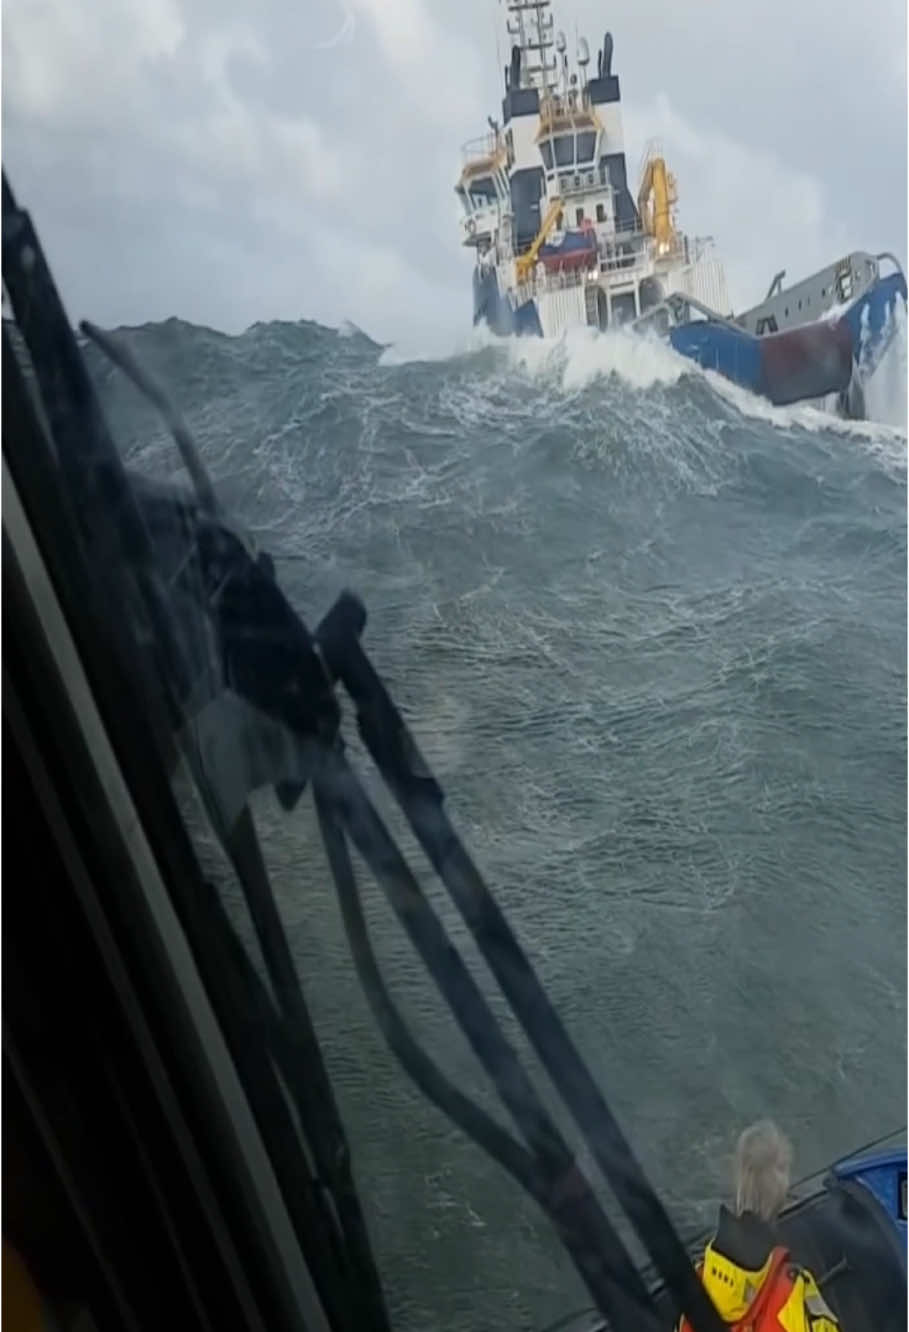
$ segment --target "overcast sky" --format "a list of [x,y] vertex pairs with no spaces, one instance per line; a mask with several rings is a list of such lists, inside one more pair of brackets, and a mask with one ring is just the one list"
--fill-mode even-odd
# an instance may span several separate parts
[[[107,326],[177,316],[232,332],[269,318],[353,321],[380,340],[455,337],[471,322],[470,255],[457,244],[455,184],[461,142],[485,131],[487,113],[500,114],[502,83],[496,53],[497,0],[54,0],[3,0],[3,162],[15,191],[34,216],[72,318],[89,317]],[[575,25],[595,50],[608,26],[615,39],[614,72],[620,75],[630,178],[634,183],[645,140],[658,135],[679,182],[681,224],[690,232],[717,237],[736,309],[759,300],[779,267],[795,280],[852,248],[907,253],[906,0],[688,0],[619,0],[609,7],[586,0],[556,0],[554,15],[574,46]]]

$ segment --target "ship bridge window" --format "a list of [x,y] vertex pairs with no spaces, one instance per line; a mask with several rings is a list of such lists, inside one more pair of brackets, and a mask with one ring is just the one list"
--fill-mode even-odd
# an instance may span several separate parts
[[595,152],[596,140],[596,133],[585,131],[578,133],[577,140],[577,159],[579,163],[586,163],[592,161]]
[[496,192],[492,177],[488,176],[475,179],[469,182],[468,189],[471,203],[474,208],[483,208],[495,201]]
[[558,136],[553,140],[556,165],[562,167],[574,165],[574,135],[568,134]]
[[551,171],[553,167],[553,160],[552,145],[550,140],[545,140],[539,143],[539,147],[546,171]]
[[604,204],[601,202],[596,204],[596,217],[598,222],[602,222],[605,221],[605,209]]

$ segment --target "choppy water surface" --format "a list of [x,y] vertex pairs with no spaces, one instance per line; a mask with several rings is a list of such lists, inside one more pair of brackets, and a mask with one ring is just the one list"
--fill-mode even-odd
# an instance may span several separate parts
[[[133,347],[179,402],[227,502],[275,556],[281,580],[311,624],[347,585],[370,609],[366,643],[444,784],[453,816],[682,1229],[701,1225],[726,1187],[727,1152],[744,1121],[769,1112],[793,1135],[802,1172],[903,1121],[906,1078],[906,440],[903,425],[846,427],[804,407],[778,412],[690,368],[668,351],[632,339],[579,337],[563,345],[481,346],[441,361],[408,360],[350,328],[337,332],[309,324],[256,326],[237,339],[174,322],[131,331]],[[285,816],[263,795],[256,816],[343,1110],[396,1327],[538,1327],[586,1300],[546,1223],[515,1186],[412,1090],[377,1034],[356,981],[309,809]],[[366,894],[378,950],[406,1016],[452,1076],[491,1106],[483,1079],[373,885]],[[114,372],[98,367],[105,398],[131,460],[156,476],[179,473],[174,449],[160,425]],[[881,416],[899,421],[905,338],[871,399]],[[465,935],[440,887],[423,877],[457,940]]]

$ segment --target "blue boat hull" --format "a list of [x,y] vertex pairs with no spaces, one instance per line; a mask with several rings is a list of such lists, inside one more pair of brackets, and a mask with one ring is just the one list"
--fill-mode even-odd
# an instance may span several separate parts
[[895,313],[899,300],[905,305],[907,298],[907,282],[902,272],[897,272],[880,279],[846,311],[842,318],[849,328],[855,351],[855,356],[864,377],[871,377],[893,338]]
[[[779,406],[839,394],[842,402],[861,400],[861,385],[873,376],[894,334],[896,305],[907,300],[906,277],[898,272],[879,279],[836,320],[821,320],[784,331],[758,337],[728,321],[703,319],[672,327],[667,338],[678,353]],[[539,314],[533,299],[514,309],[500,294],[494,271],[474,272],[474,324],[484,322],[499,336],[543,336]]]
[[868,1190],[880,1206],[887,1220],[894,1228],[905,1254],[907,1245],[907,1150],[903,1148],[838,1163],[833,1169],[831,1177],[840,1182],[851,1181]]
[[542,337],[542,329],[535,303],[531,300],[515,309],[500,294],[495,273],[488,270],[484,273],[475,269],[473,281],[474,307],[474,325],[485,322],[494,334],[501,336],[531,336]]
[[820,320],[781,332],[758,337],[725,321],[701,320],[671,328],[668,338],[675,349],[705,369],[711,370],[778,405],[848,393],[855,377],[866,382],[873,375],[895,331],[894,314],[898,300],[906,301],[906,277],[900,272],[879,279],[836,320]]

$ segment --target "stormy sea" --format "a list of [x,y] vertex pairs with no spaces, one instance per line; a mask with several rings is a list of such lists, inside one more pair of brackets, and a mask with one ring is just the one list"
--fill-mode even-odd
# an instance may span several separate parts
[[[769,1114],[792,1136],[800,1176],[903,1124],[906,1082],[906,343],[904,327],[868,397],[875,421],[850,425],[807,406],[776,410],[640,338],[618,334],[507,344],[480,338],[433,359],[378,345],[357,328],[270,322],[233,337],[173,320],[120,332],[181,409],[226,506],[274,558],[279,580],[310,626],[349,587],[369,610],[364,642],[446,792],[447,807],[682,1234],[696,1235],[728,1192],[730,1152],[743,1125]],[[589,1300],[546,1220],[512,1180],[416,1091],[385,1046],[357,982],[309,799],[288,815],[267,790],[255,796],[255,818],[338,1099],[393,1321],[399,1329],[541,1329]],[[482,1074],[375,884],[361,872],[368,921],[391,991],[414,1032],[457,1085],[505,1120]],[[158,478],[186,479],[167,429],[117,370],[88,353],[114,431],[130,465]],[[349,702],[343,719],[353,758],[518,1049],[527,1049],[443,889],[430,873],[362,755]],[[528,1054],[541,1091],[569,1132],[556,1094]],[[611,1209],[610,1194],[579,1147],[580,1159]]]

